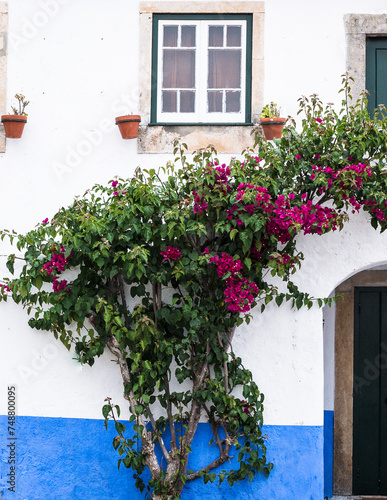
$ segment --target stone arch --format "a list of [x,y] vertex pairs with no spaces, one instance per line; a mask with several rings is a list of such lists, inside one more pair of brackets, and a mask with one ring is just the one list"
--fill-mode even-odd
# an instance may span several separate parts
[[[383,263],[354,273],[339,283],[332,293],[340,296],[336,304],[332,309],[324,308],[324,359],[325,401],[326,415],[324,424],[325,454],[325,486],[326,494],[332,492],[337,495],[352,495],[353,407],[353,371],[354,349],[354,287],[387,287],[387,265]],[[329,411],[332,405],[334,411]]]

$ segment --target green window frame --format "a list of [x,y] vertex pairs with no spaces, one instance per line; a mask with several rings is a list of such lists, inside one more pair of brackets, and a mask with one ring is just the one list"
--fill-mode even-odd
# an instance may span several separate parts
[[[252,14],[153,14],[152,33],[152,80],[150,125],[251,125],[251,96],[252,74]],[[209,42],[207,29],[223,26],[225,30],[238,25],[242,26],[241,51],[241,78],[240,91],[226,88],[222,90],[210,89],[208,74],[202,72],[200,81],[196,75],[195,87],[189,89],[175,90],[164,90],[162,87],[166,72],[163,73],[163,64],[162,31],[164,27],[179,26],[179,38],[183,26],[193,26],[198,27],[197,34],[201,37],[194,42],[198,48],[195,52],[195,68],[207,68],[208,60],[212,48]],[[192,101],[192,95],[195,94],[195,112],[182,112],[176,108],[176,103],[173,104],[174,108],[172,113],[164,112],[161,98],[168,94],[173,97],[175,102],[179,93],[184,96],[186,102]],[[210,93],[217,99],[216,109],[209,109]],[[224,53],[228,48],[228,38],[224,34]],[[235,103],[240,93],[240,107]],[[184,50],[188,53],[190,48]],[[180,49],[176,47],[176,52]],[[187,87],[187,83],[182,83]],[[221,102],[223,98],[223,108]]]

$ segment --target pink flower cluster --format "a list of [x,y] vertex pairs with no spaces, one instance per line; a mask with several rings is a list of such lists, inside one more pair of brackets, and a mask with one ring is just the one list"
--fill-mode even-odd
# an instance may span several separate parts
[[216,184],[226,186],[228,190],[231,189],[228,183],[228,179],[231,174],[231,170],[230,167],[225,164],[219,165],[215,162],[214,164],[210,162],[208,168],[207,166],[207,170],[215,174],[215,180]]
[[165,251],[161,251],[160,253],[164,258],[166,260],[170,259],[175,260],[177,260],[181,258],[181,253],[179,249],[168,245],[166,250]]
[[194,210],[193,208],[194,213],[198,213],[200,214],[204,213],[207,209],[208,208],[208,204],[205,200],[205,198],[204,194],[201,196],[198,195],[197,191],[193,191],[194,199]]
[[[368,201],[363,201],[362,204],[366,206],[371,206],[375,208],[371,208],[370,211],[371,213],[375,213],[376,217],[381,221],[386,221],[386,218],[382,209],[376,207],[376,201],[372,199]],[[385,209],[387,206],[387,201],[385,201]]]
[[[55,276],[53,278],[53,288],[54,292],[58,292],[64,289],[66,289],[67,285],[67,280],[65,280],[59,281],[59,277]],[[65,290],[68,291],[70,291],[70,289]]]
[[[242,171],[246,165],[246,163],[249,163],[251,167],[252,166],[257,167],[259,163],[260,162],[263,160],[258,157],[259,156],[250,156],[247,161],[248,162],[241,162],[241,165]],[[262,168],[264,167],[260,167],[258,168]]]
[[[334,180],[339,178],[343,172],[350,172],[354,174],[355,187],[359,191],[365,176],[372,177],[372,172],[370,167],[361,163],[355,164],[347,165],[342,169],[335,171],[330,167],[321,167],[313,166],[313,170],[316,172],[321,172],[330,175],[327,184],[327,189],[331,188]],[[382,221],[386,221],[386,218],[382,209],[375,207],[376,203],[374,200],[364,201],[358,201],[355,196],[347,196],[344,192],[343,199],[348,200],[353,207],[353,213],[360,210],[363,205],[368,206],[375,206],[369,211],[375,214],[378,219]],[[341,188],[346,187],[343,180],[340,184]],[[312,181],[315,177],[313,173],[310,177]],[[320,194],[326,189],[320,188]],[[349,157],[350,161],[353,158]]]
[[[215,173],[215,184],[225,187],[228,191],[232,190],[229,184],[229,176],[231,175],[231,171],[230,167],[225,164],[219,165],[216,163],[212,164],[211,161],[204,171],[204,174],[209,173]],[[193,191],[192,193],[194,197],[194,206],[193,210],[195,214],[202,214],[207,211],[208,204],[205,198],[205,194],[199,195],[197,191]],[[209,188],[213,189],[215,185],[210,185]]]
[[244,400],[241,401],[241,402],[243,405],[243,409],[244,413],[249,414],[250,412],[250,405]]
[[9,287],[7,286],[9,285],[0,284],[0,286],[3,290],[3,292],[9,292],[11,291]]
[[[243,224],[240,214],[245,211],[251,215],[258,209],[263,210],[269,218],[266,228],[269,234],[276,235],[281,243],[287,243],[297,230],[301,230],[306,234],[313,233],[322,234],[324,230],[330,228],[333,230],[337,229],[340,214],[332,209],[315,204],[310,200],[306,201],[307,196],[304,192],[300,197],[304,202],[301,207],[291,206],[291,200],[295,200],[295,194],[281,195],[273,202],[267,189],[263,187],[245,183],[239,185],[236,201],[232,208],[227,210],[226,218],[230,220],[234,219],[238,227]],[[254,192],[254,203],[240,205],[253,190]]]
[[237,188],[238,194],[237,192],[236,202],[243,200],[248,191],[246,190],[251,190],[256,191],[255,195],[256,195],[254,199],[256,203],[256,206],[263,206],[267,205],[270,201],[270,195],[267,189],[263,187],[254,185],[250,183],[241,183]]
[[[65,266],[68,265],[68,260],[64,257],[65,249],[62,245],[60,248],[60,253],[54,253],[50,261],[45,264],[41,269],[41,272],[45,272],[49,275],[52,275],[54,272],[59,274],[65,270]],[[59,281],[58,275],[53,275],[53,289],[56,293],[67,288],[67,280]],[[71,291],[68,287],[66,291]]]
[[[356,188],[359,190],[363,182],[363,180],[361,176],[368,175],[368,177],[372,177],[372,173],[370,167],[364,164],[360,163],[359,164],[347,165],[342,169],[335,171],[330,167],[318,167],[315,165],[311,168],[316,172],[322,172],[331,176],[328,180],[328,184],[327,188],[330,189],[332,186],[334,180],[340,177],[341,173],[347,171],[352,172],[357,175],[355,177]],[[314,180],[316,176],[314,173],[309,177]],[[320,193],[325,190],[321,187]]]
[[250,249],[250,256],[255,259],[260,259],[262,256],[263,255],[261,251],[258,250],[256,246],[252,246]]
[[[116,189],[115,188],[117,187],[118,183],[118,181],[116,180],[111,183],[112,188]],[[117,196],[119,194],[118,191],[114,191],[113,194],[113,196]]]
[[328,207],[323,207],[318,204],[314,204],[310,199],[299,207],[291,207],[288,201],[280,195],[275,203],[275,207],[268,211],[271,215],[267,225],[268,234],[275,234],[278,238],[280,242],[284,244],[288,242],[297,229],[296,225],[306,234],[316,233],[321,235],[325,229],[337,230],[340,214],[334,210]]
[[[282,254],[276,259],[278,263],[278,264],[282,265],[286,265],[287,263],[291,262],[292,258],[289,254]],[[270,260],[274,260],[274,257],[271,257]]]
[[41,269],[41,271],[46,271],[48,275],[51,275],[55,269],[58,273],[64,271],[65,267],[68,263],[67,259],[64,257],[63,253],[65,253],[65,249],[62,245],[59,254],[55,253],[53,255],[50,261],[45,264],[44,265]]
[[238,278],[231,277],[226,280],[227,286],[224,293],[226,297],[225,301],[228,305],[228,309],[233,312],[247,312],[250,310],[255,298],[258,294],[259,290],[256,284],[248,281],[246,277]]
[[228,304],[227,309],[233,312],[248,312],[253,304],[255,296],[258,295],[259,290],[256,284],[250,282],[239,274],[243,267],[242,262],[238,259],[234,261],[233,257],[225,253],[220,257],[216,255],[210,258],[209,263],[215,263],[217,267],[217,273],[220,279],[227,273],[232,273],[226,280],[226,287],[224,294],[226,298],[224,303]]
[[233,275],[237,274],[242,270],[243,266],[242,262],[238,259],[234,262],[233,257],[225,253],[224,252],[220,258],[217,254],[209,259],[209,263],[215,263],[217,267],[217,273],[220,278],[229,271]]
[[[114,188],[115,189],[119,183],[117,180],[116,180],[111,183],[112,188]],[[120,194],[117,190],[113,192],[113,196],[118,196]],[[128,192],[126,191],[121,191],[121,194],[125,194]]]
[[[271,197],[266,188],[248,183],[243,183],[238,186],[237,190],[237,194],[236,201],[238,203],[243,201],[248,194],[253,194],[255,203],[245,204],[242,209],[235,203],[232,208],[227,210],[226,213],[227,213],[226,218],[230,220],[234,218],[235,214],[241,214],[243,211],[248,213],[251,215],[255,212],[257,208],[262,207],[265,209],[268,209]],[[238,216],[235,219],[238,226],[244,225],[242,221]]]
[[[387,220],[385,215],[382,209],[376,207],[376,201],[372,199],[368,200],[363,200],[359,202],[357,200],[355,196],[349,197],[344,194],[342,199],[345,199],[349,201],[354,208],[355,209],[351,212],[353,213],[358,212],[362,207],[363,206],[374,207],[370,209],[370,213],[375,213],[376,217],[381,221],[383,221],[383,222]],[[387,206],[387,201],[385,201],[384,207],[386,210]]]

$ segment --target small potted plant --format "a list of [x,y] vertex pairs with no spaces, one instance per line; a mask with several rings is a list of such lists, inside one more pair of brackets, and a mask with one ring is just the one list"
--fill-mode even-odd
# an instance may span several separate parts
[[4,126],[6,138],[20,138],[22,134],[25,124],[27,121],[27,114],[24,110],[29,103],[25,98],[24,94],[16,94],[15,97],[18,102],[18,107],[11,106],[13,114],[6,115],[2,115],[1,120]]
[[121,135],[123,139],[132,139],[138,137],[139,124],[141,120],[140,115],[135,115],[132,114],[116,117],[115,121],[116,125],[118,125]]
[[265,105],[262,110],[260,124],[263,130],[266,139],[271,140],[274,138],[281,138],[283,128],[287,119],[280,117],[280,108],[278,108],[277,104],[271,101],[270,104]]

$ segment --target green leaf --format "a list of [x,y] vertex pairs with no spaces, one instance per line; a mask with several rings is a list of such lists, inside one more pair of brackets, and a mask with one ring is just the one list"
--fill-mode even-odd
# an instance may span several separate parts
[[136,415],[141,415],[143,413],[144,409],[142,405],[135,405],[134,408]]
[[106,419],[109,414],[111,410],[111,409],[110,405],[104,405],[102,409],[102,413],[104,418]]
[[235,228],[231,230],[230,235],[230,239],[233,240],[234,240],[239,231],[237,231],[239,230]]
[[43,280],[41,276],[40,275],[36,277],[35,281],[35,285],[38,289],[39,290],[40,290],[43,284]]

